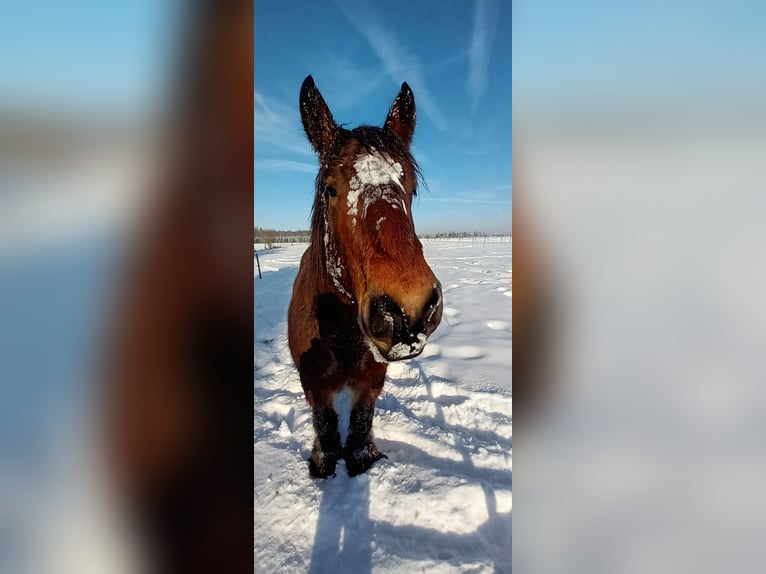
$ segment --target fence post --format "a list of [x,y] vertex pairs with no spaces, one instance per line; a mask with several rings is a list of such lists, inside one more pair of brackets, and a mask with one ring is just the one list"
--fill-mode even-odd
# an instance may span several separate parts
[[257,252],[255,252],[255,256],[257,264],[258,270],[259,279],[262,279],[261,271],[260,266],[259,260]]

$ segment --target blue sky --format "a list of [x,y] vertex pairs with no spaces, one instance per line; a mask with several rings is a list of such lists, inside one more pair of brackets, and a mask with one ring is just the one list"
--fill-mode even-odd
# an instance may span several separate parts
[[418,117],[412,152],[421,165],[428,190],[423,187],[413,209],[417,232],[477,230],[495,233],[511,232],[511,3],[488,0],[477,2],[310,2],[269,2],[255,1],[254,131],[255,135],[254,225],[282,229],[307,229],[318,163],[303,133],[298,110],[298,93],[303,79],[311,73],[337,121],[352,127],[362,124],[381,125],[403,81],[408,82],[415,95]]
[[45,0],[23,1],[0,1],[0,107],[18,108],[90,115],[98,113],[134,116],[157,111],[174,78],[174,48],[182,22],[179,1],[133,0],[126,2],[106,2],[99,0]]
[[723,96],[738,100],[735,105],[742,105],[742,97],[757,92],[755,103],[761,109],[766,77],[763,73],[766,3],[759,0],[704,0],[696,2],[671,2],[656,0],[637,2],[604,2],[588,0],[575,3],[564,0],[542,0],[531,2],[518,2],[514,8],[514,88],[518,112],[531,104],[568,110],[584,102],[596,108],[646,104],[649,99],[662,105],[677,104],[680,111],[703,101],[707,107],[706,114],[716,113],[730,102],[708,100]]

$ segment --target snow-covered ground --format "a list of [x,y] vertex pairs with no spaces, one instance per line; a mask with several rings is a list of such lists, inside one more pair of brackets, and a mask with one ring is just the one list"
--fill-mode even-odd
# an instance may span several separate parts
[[[364,474],[350,479],[341,460],[334,478],[316,481],[309,477],[307,465],[313,434],[309,412],[286,342],[286,314],[292,286],[305,244],[258,252],[263,279],[254,278],[254,413],[254,539],[256,572],[401,573],[427,572],[504,573],[511,572],[512,479],[511,306],[512,280],[511,242],[479,239],[423,241],[426,259],[443,285],[445,306],[442,322],[421,357],[389,365],[386,384],[377,405],[373,427],[379,449],[388,455]],[[338,402],[342,439],[348,420],[348,397],[341,395]]]

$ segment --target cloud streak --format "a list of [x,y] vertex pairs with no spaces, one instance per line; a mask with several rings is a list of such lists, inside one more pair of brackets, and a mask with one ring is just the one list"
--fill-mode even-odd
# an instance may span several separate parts
[[397,85],[405,81],[411,86],[416,98],[417,106],[440,131],[446,131],[449,122],[437,105],[426,83],[426,75],[420,62],[414,54],[406,50],[383,23],[369,1],[357,2],[335,0],[338,6],[355,29],[362,35],[381,62],[387,74]]
[[460,203],[483,204],[512,204],[512,200],[502,200],[480,199],[456,198],[445,198],[429,197],[427,201],[433,201],[449,203]]
[[488,71],[491,52],[496,33],[499,9],[499,3],[495,0],[476,0],[473,21],[473,25],[469,51],[469,72],[466,89],[470,101],[472,114],[476,110],[489,85]]
[[[340,55],[333,54],[322,58],[321,63],[314,67],[326,70],[325,75],[329,81],[320,86],[327,101],[332,103],[332,108],[341,110],[352,106],[358,101],[366,97],[375,90],[379,89],[388,78],[386,71],[380,66],[374,66],[373,68],[357,66],[346,54]],[[353,85],[353,89],[348,88]]]
[[318,170],[318,165],[310,163],[297,161],[277,159],[263,159],[254,161],[254,169],[257,171],[284,171],[297,172],[316,173]]
[[305,156],[313,155],[310,147],[304,136],[300,122],[298,106],[298,95],[296,91],[295,106],[289,106],[282,102],[269,97],[254,89],[254,141],[272,148],[278,148],[282,150]]

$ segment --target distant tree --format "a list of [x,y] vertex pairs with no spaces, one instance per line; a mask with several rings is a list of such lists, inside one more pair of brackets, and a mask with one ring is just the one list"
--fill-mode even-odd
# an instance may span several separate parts
[[270,244],[275,247],[287,243],[306,243],[310,241],[310,232],[307,230],[285,230],[264,229],[260,227],[254,227],[254,243],[266,243],[268,238]]
[[263,242],[266,249],[272,249],[275,245],[277,240],[277,236],[276,231],[272,230],[262,230],[261,237]]

